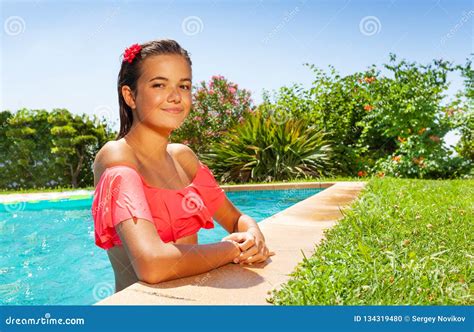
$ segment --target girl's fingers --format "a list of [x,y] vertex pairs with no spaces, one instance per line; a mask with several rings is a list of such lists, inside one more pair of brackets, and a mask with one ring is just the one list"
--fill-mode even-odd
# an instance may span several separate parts
[[266,261],[269,257],[275,255],[275,253],[274,252],[270,252],[268,248],[265,246],[263,250],[261,252],[257,252],[257,254],[249,256],[248,258],[244,260],[240,259],[240,262],[244,264],[251,264],[258,263]]
[[251,256],[244,261],[242,261],[242,264],[247,264],[251,265],[252,264],[261,262],[266,260],[264,255],[260,254],[255,254],[257,255]]
[[239,261],[243,261],[247,259],[249,257],[258,254],[258,252],[257,247],[254,246],[241,253],[239,257],[238,256]]
[[255,242],[253,238],[247,238],[244,242],[239,244],[240,247],[242,251],[246,251],[247,250],[253,246],[254,246]]
[[247,264],[253,264],[262,262],[266,260],[266,257],[261,253],[256,253],[255,255],[251,256],[250,256],[244,261],[242,261],[242,263]]
[[237,242],[242,242],[244,239],[244,235],[243,237],[242,233],[233,233],[223,238],[222,240],[231,240]]
[[259,263],[264,262],[269,258],[269,256],[261,254],[256,254],[258,255],[251,256],[246,260],[241,262],[241,264],[245,264],[250,265]]

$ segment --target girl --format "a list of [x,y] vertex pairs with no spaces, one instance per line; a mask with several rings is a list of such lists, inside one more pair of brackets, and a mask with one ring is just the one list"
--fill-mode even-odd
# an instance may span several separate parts
[[[173,40],[155,40],[141,45],[135,44],[125,50],[117,84],[120,110],[120,130],[116,140],[106,143],[97,154],[94,163],[94,180],[95,190],[92,208],[96,245],[106,250],[114,271],[117,292],[140,280],[152,284],[164,281],[203,273],[229,263],[253,264],[265,261],[272,254],[266,246],[264,237],[257,224],[252,218],[241,213],[231,202],[217,183],[208,167],[200,162],[192,150],[185,145],[168,143],[170,134],[181,125],[190,111],[192,104],[191,88],[192,84],[191,61],[187,51]],[[201,245],[197,243],[197,233],[200,228],[213,228],[213,217],[231,234],[218,243]]]

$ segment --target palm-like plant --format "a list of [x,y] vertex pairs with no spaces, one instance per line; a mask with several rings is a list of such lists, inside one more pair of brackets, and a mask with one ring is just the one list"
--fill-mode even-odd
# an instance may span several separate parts
[[287,180],[301,178],[317,177],[330,174],[331,170],[330,163],[330,155],[331,149],[325,133],[310,124],[307,120],[297,119],[279,120],[265,112],[257,111],[245,119],[245,121],[224,134],[221,140],[212,144],[209,152],[201,154],[201,158],[212,168],[215,174],[224,182],[231,181],[238,182]]

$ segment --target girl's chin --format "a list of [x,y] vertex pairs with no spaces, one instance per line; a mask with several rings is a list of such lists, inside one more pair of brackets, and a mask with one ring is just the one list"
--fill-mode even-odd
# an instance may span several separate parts
[[148,121],[141,121],[141,126],[145,127],[159,133],[165,133],[174,130],[175,126],[169,124],[159,123]]
[[150,127],[152,127],[158,130],[163,131],[172,131],[176,130],[180,128],[183,122],[183,120],[178,120],[178,119],[174,121],[169,121],[156,123],[150,124]]

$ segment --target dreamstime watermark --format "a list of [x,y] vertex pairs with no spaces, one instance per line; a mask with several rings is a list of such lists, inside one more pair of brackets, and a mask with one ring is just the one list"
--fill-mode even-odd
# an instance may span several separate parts
[[19,35],[24,32],[26,28],[26,24],[23,18],[19,16],[10,16],[5,20],[4,25],[4,30],[6,34],[11,36],[15,36]]
[[203,276],[196,276],[194,279],[194,283],[193,281],[192,285],[197,286],[199,287],[203,285],[211,278],[211,274],[208,272]]
[[361,20],[359,24],[359,29],[361,33],[367,36],[372,36],[380,32],[382,27],[380,20],[375,16],[366,16],[361,19]]
[[292,10],[284,16],[283,20],[270,31],[265,38],[262,39],[262,44],[266,44],[288,24],[296,15],[300,10],[298,6]]
[[271,121],[279,125],[281,125],[287,122],[291,117],[291,112],[280,106],[276,106],[276,107],[269,110],[269,113]]
[[382,206],[380,197],[376,195],[373,193],[368,192],[368,193],[363,194],[361,198],[359,200],[359,206],[361,207],[362,211],[369,213],[369,214],[374,213]]
[[103,30],[106,25],[116,16],[117,16],[121,9],[121,7],[120,6],[116,6],[112,11],[98,27],[89,35],[88,40],[90,40],[94,38],[101,30]]
[[103,209],[106,208],[106,205],[112,198],[117,196],[120,191],[120,184],[119,186],[110,191],[107,191],[107,192],[97,205],[97,207],[92,210],[92,215],[94,218],[97,213],[98,212]]
[[24,211],[26,207],[26,202],[24,201],[17,201],[19,202],[8,203],[4,203],[4,207],[6,211],[13,214],[19,212]]
[[192,36],[198,34],[202,32],[204,28],[204,26],[203,22],[201,18],[197,16],[187,16],[182,22],[182,31],[187,35]]
[[111,107],[107,105],[100,105],[96,107],[95,106],[94,113],[92,114],[96,115],[98,121],[103,121],[104,119],[107,123],[108,122],[112,121],[113,112]]
[[194,213],[203,209],[204,205],[204,204],[202,200],[199,195],[193,192],[188,192],[183,198],[182,202],[181,203],[183,210],[184,210],[189,213]]
[[11,316],[7,317],[5,320],[6,325],[85,325],[85,318],[52,318],[50,313],[45,313],[44,317],[34,318],[15,318]]
[[274,206],[274,210],[277,211],[281,212],[282,211],[287,207],[287,204],[288,200],[292,199],[294,195],[294,190],[288,189],[284,189],[283,191],[282,189],[283,195],[283,197],[282,197],[278,200]]
[[458,23],[456,23],[454,27],[450,29],[448,33],[442,38],[440,44],[444,45],[448,39],[452,38],[462,26],[468,22],[474,15],[474,10],[470,10],[469,12],[463,12],[463,14],[461,18]]
[[93,291],[93,298],[97,301],[99,301],[110,296],[114,294],[114,287],[111,283],[107,282],[99,282],[94,286]]

